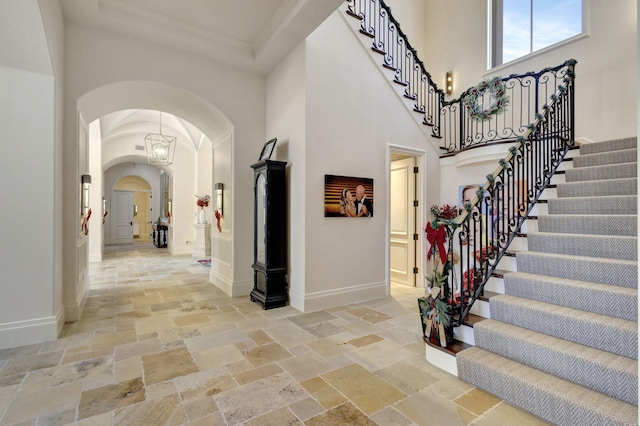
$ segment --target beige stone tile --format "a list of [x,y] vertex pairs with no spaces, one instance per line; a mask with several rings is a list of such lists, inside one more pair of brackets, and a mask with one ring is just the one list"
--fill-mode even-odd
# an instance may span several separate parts
[[488,393],[473,387],[473,389],[453,400],[454,402],[471,412],[477,415],[481,415],[495,406],[502,400]]
[[158,332],[158,336],[161,340],[162,343],[166,345],[174,342],[183,341],[183,340],[202,335],[198,327],[181,327],[177,328],[162,330]]
[[356,347],[361,347],[381,341],[383,339],[377,335],[373,334],[369,335],[365,336],[351,340],[350,340],[346,343],[348,343]]
[[440,369],[430,365],[427,371],[428,372],[436,377],[440,377],[440,380],[436,382],[427,389],[425,391],[429,390],[436,393],[441,396],[448,399],[453,400],[474,388],[474,387],[456,377],[449,374],[443,375]]
[[169,315],[154,315],[147,318],[142,318],[135,321],[135,327],[136,333],[140,335],[152,332],[157,332],[168,329],[177,328],[173,317]]
[[349,332],[359,337],[367,335],[376,333],[382,329],[378,326],[369,322],[359,319],[355,320],[347,323],[340,326],[340,327]]
[[116,410],[114,414],[114,424],[121,425],[140,425],[144,424],[153,425],[165,425],[169,426],[180,425],[186,422],[187,418],[183,408],[177,395],[170,395],[158,400],[152,400],[129,406]]
[[262,330],[256,330],[247,333],[248,337],[250,337],[257,345],[261,345],[272,342],[274,340]]
[[171,381],[167,381],[152,385],[148,385],[145,387],[146,397],[147,400],[154,399],[161,399],[169,395],[176,394],[179,392],[175,384]]
[[5,376],[0,376],[0,388],[4,387],[8,387],[14,385],[18,385],[23,382],[24,378],[26,377],[28,373],[19,373],[17,374]]
[[538,417],[523,410],[516,408],[505,402],[500,402],[488,411],[482,416],[476,420],[475,425],[482,426],[508,426],[512,425],[525,426],[546,426],[551,424]]
[[205,313],[199,313],[197,314],[175,317],[175,321],[178,326],[181,327],[210,322],[210,316]]
[[5,376],[34,371],[57,366],[60,362],[65,351],[58,351],[49,353],[20,356],[8,360],[0,372],[0,376]]
[[288,321],[280,321],[274,326],[264,330],[271,338],[279,343],[286,348],[308,343],[316,340],[316,337],[307,332],[295,324]]
[[308,346],[304,345],[299,345],[288,348],[288,350],[291,354],[295,356],[311,353],[312,351]]
[[127,331],[120,333],[104,333],[97,335],[94,338],[91,344],[91,350],[96,351],[102,349],[112,348],[116,346],[137,341],[137,336],[135,331]]
[[143,356],[142,359],[145,380],[145,384],[149,385],[193,373],[199,370],[186,348],[179,348],[164,352]]
[[335,368],[330,362],[313,352],[293,357],[292,358],[280,361],[279,364],[295,379],[299,382],[303,381],[312,377],[318,376]]
[[18,389],[18,384],[2,386],[0,382],[0,413],[4,412],[11,402]]
[[68,410],[77,407],[80,399],[81,387],[81,382],[75,382],[58,386],[53,390],[50,388],[42,389],[32,392],[17,394],[13,400],[9,405],[2,419],[2,423],[7,425],[20,422],[49,414]]
[[409,395],[417,392],[441,380],[428,372],[434,367],[423,358],[417,361],[414,359],[409,358],[393,364],[385,368],[376,371],[375,374]]
[[201,330],[202,335],[185,339],[184,343],[191,353],[195,353],[217,347],[226,346],[238,342],[245,342],[248,344],[252,344],[253,340],[243,331],[236,328],[232,328],[214,332],[205,332]]
[[129,405],[138,403],[145,400],[145,392],[144,385],[140,377],[139,378],[82,392],[78,409],[78,418],[83,419]]
[[186,389],[182,389],[185,384],[180,384],[179,388],[181,388],[180,395],[182,401],[185,402],[204,399],[202,398],[212,397],[220,393],[230,389],[236,388],[237,384],[229,374],[222,374],[221,375],[212,377],[197,386]]
[[412,421],[407,418],[402,414],[396,410],[392,407],[388,407],[374,414],[370,417],[376,424],[381,425],[407,426],[412,424]]
[[241,385],[245,384],[268,377],[279,374],[283,371],[277,363],[272,363],[263,366],[246,371],[243,371],[234,375],[235,380]]
[[183,401],[183,407],[186,413],[187,418],[191,421],[205,417],[219,411],[218,407],[213,398],[211,397],[206,397],[198,399],[187,401]]
[[[423,342],[421,335],[421,328],[419,331],[420,333],[413,333],[399,327],[393,327],[388,329],[379,331],[377,334],[382,337],[399,345],[404,345],[415,342]],[[419,323],[420,319],[419,318],[414,320]]]
[[335,325],[330,322],[324,322],[305,326],[304,325],[303,329],[314,336],[320,338],[339,334],[344,332],[344,329]]
[[414,353],[405,349],[401,346],[386,340],[382,341],[355,349],[345,354],[349,358],[371,371],[375,371],[386,367],[405,358],[413,357]]
[[261,416],[255,417],[246,422],[246,426],[297,426],[302,424],[288,408],[284,407]]
[[234,345],[226,345],[228,346],[217,347],[193,353],[193,359],[200,371],[221,367],[228,364],[233,364],[241,361],[245,359],[241,351]]
[[191,420],[188,424],[191,426],[227,426],[227,424],[219,411],[212,414],[195,420]]
[[308,398],[298,401],[289,405],[289,409],[300,419],[304,421],[325,411],[323,407],[316,402],[313,398]]
[[9,360],[15,358],[21,358],[30,356],[38,354],[43,346],[42,342],[37,344],[29,345],[10,348],[0,349],[0,360]]
[[346,312],[359,318],[374,324],[391,319],[391,317],[381,312],[365,307],[360,307],[347,310]]
[[32,373],[26,378],[21,387],[21,392],[31,392],[37,389],[55,388],[59,385],[78,381],[87,381],[98,378],[98,383],[113,382],[113,357],[102,357],[78,362],[74,363],[66,364],[48,369],[36,371]]
[[350,403],[345,403],[324,413],[312,418],[305,422],[305,425],[310,426],[341,425],[358,426],[375,426],[377,425],[364,414]]
[[354,349],[353,345],[348,344],[334,336],[330,336],[328,337],[308,342],[306,345],[321,356],[328,358],[339,354],[343,354],[350,351]]
[[325,380],[320,377],[315,377],[301,383],[301,386],[325,408],[332,408],[347,401],[345,397],[332,386],[328,384]]
[[132,357],[121,360],[115,362],[114,375],[115,382],[124,382],[122,381],[133,379],[137,377],[142,377],[143,374],[141,357]]
[[250,370],[254,369],[254,366],[249,362],[245,359],[241,361],[237,362],[226,365],[227,370],[232,374],[236,375],[237,374]]
[[405,394],[393,386],[371,373],[361,366],[353,363],[352,365],[344,367],[322,375],[322,378],[351,400],[358,408],[368,415],[380,410],[406,397]]
[[105,413],[94,416],[84,419],[73,422],[66,424],[69,426],[111,426],[112,416],[110,412]]
[[149,339],[125,344],[116,347],[114,351],[116,360],[120,360],[132,357],[137,357],[162,352],[163,348],[162,341],[157,337]]
[[286,349],[276,342],[274,342],[249,349],[245,355],[247,360],[253,365],[257,367],[289,358],[293,356]]
[[91,351],[90,346],[86,346],[81,348],[77,348],[78,352],[76,353],[72,350],[66,350],[65,355],[61,362],[61,364],[73,363],[90,359],[109,356],[113,354],[113,348],[105,348],[95,351]]
[[288,316],[288,320],[301,327],[307,326],[336,319],[336,316],[326,311],[316,311],[314,312],[306,313],[289,317]]
[[286,406],[301,399],[308,397],[308,393],[287,375],[281,374],[263,379],[220,393],[214,397],[225,419],[228,424],[238,424],[246,421],[251,418]]
[[[449,400],[431,391],[427,388],[395,404],[394,407],[405,416],[414,422],[418,425],[449,426],[454,426],[467,425],[473,422],[477,416]],[[429,412],[437,413],[437,416],[425,416],[425,412],[428,407]]]

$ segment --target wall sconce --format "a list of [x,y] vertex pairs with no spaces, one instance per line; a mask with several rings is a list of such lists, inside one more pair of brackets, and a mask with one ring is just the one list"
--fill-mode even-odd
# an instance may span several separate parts
[[223,183],[216,183],[214,186],[216,197],[216,209],[219,211],[220,215],[223,215],[223,195],[224,187]]
[[81,193],[81,216],[85,216],[89,208],[89,189],[91,185],[91,175],[81,175],[81,182],[82,186]]
[[446,74],[445,94],[450,95],[451,95],[453,90],[453,76],[452,71],[448,71]]

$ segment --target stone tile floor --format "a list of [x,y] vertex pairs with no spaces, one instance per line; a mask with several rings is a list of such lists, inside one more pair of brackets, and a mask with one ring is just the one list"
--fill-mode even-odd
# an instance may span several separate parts
[[265,311],[246,297],[230,298],[207,281],[209,269],[190,257],[175,257],[149,243],[138,242],[132,246],[108,247],[102,262],[91,265],[91,290],[80,322],[66,324],[59,340],[29,346],[0,350],[0,425],[40,426],[45,425],[275,425],[544,425],[543,421],[469,385],[426,362],[416,301],[424,290],[393,284],[389,298],[302,314],[289,306]]

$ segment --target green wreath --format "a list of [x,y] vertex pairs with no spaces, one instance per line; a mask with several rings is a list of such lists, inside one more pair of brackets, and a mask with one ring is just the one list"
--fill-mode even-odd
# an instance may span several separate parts
[[[470,90],[468,94],[463,98],[463,102],[471,118],[478,121],[484,121],[490,119],[492,115],[499,114],[505,110],[509,103],[509,98],[506,93],[506,88],[500,77],[496,77],[482,82]],[[483,103],[478,103],[482,98],[487,92],[493,100],[485,110]]]

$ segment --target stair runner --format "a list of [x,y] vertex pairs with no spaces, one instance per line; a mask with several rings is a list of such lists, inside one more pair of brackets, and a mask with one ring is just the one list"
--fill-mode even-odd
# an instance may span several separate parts
[[637,209],[637,137],[616,140],[582,145],[578,156],[573,159],[573,168],[566,171],[565,182],[557,185],[557,199],[548,200],[548,215],[538,215],[538,232],[527,234],[528,251],[516,254],[517,272],[504,274],[505,294],[490,298],[490,318],[474,325],[475,346],[458,353],[456,360],[460,378],[550,422],[563,425],[638,425],[638,322]]

